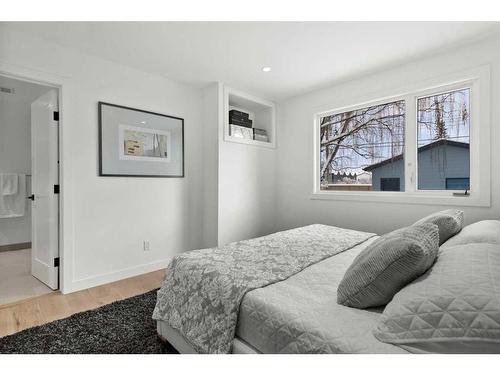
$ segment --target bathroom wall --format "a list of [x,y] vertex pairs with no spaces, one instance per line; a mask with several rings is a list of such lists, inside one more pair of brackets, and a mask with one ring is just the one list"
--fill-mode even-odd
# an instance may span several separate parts
[[[30,109],[31,103],[44,93],[50,89],[47,87],[0,76],[0,87],[11,88],[15,90],[15,94],[0,93],[0,173],[12,172],[31,175],[31,124]],[[24,217],[6,218],[0,218],[0,246],[5,245],[31,242],[31,206],[28,200]],[[31,188],[31,178],[27,176],[27,190]]]

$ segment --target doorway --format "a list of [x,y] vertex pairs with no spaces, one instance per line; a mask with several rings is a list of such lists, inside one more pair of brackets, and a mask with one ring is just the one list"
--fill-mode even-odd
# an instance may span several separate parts
[[0,305],[6,304],[51,292],[59,288],[59,205],[58,90],[52,87],[0,75]]

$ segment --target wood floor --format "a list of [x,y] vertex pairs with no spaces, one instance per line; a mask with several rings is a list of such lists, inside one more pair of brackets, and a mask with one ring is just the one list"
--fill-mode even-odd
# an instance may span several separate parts
[[64,295],[59,292],[55,292],[26,300],[4,305],[0,305],[0,337],[12,334],[25,329],[67,317],[78,312],[94,309],[106,304],[119,300],[138,295],[159,287],[164,277],[164,270],[158,271],[123,280],[93,288],[69,294]]

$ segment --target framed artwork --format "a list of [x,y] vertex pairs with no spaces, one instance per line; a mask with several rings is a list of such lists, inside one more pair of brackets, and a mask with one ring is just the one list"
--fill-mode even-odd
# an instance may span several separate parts
[[180,118],[118,105],[102,102],[98,102],[99,126],[99,176],[161,177],[184,177],[184,120]]

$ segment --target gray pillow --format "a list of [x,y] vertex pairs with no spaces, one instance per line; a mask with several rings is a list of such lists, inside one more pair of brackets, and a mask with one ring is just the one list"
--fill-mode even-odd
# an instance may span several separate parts
[[409,351],[419,353],[500,353],[500,244],[473,243],[464,245],[442,248],[436,262],[428,272],[401,290],[386,307],[377,328],[373,332],[376,338],[384,342],[400,346]]
[[439,229],[439,245],[443,244],[447,240],[451,237],[458,233],[462,229],[464,213],[462,211],[454,209],[447,209],[449,210],[440,211],[429,215],[417,221],[414,225],[426,223],[432,223],[437,225]]
[[425,272],[434,263],[438,250],[439,233],[437,225],[429,223],[420,224],[399,229],[382,236],[367,247],[357,256],[346,272],[337,290],[337,302],[343,305],[358,308],[364,308],[386,305],[399,290]]

